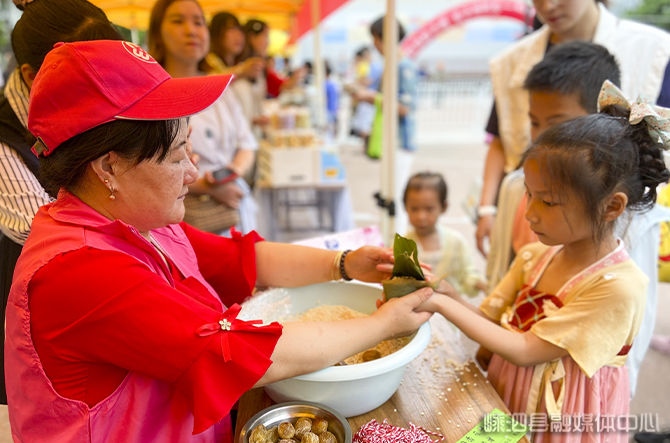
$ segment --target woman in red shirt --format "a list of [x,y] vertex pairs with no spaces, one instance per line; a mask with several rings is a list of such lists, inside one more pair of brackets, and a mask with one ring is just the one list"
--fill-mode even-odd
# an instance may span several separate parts
[[17,266],[7,310],[6,371],[12,437],[19,441],[233,441],[228,411],[247,389],[326,367],[385,338],[416,330],[431,314],[414,310],[432,294],[427,289],[389,302],[369,317],[337,322],[270,324],[263,326],[237,319],[238,303],[251,294],[255,286],[296,286],[342,278],[376,282],[390,275],[391,252],[368,246],[349,252],[336,252],[262,241],[256,233],[227,239],[197,230],[181,222],[184,212],[183,199],[198,173],[189,158],[186,117],[214,103],[230,81],[229,75],[173,79],[141,47],[120,40],[58,44],[47,56],[33,83],[28,127],[38,140],[32,151],[41,157],[41,173],[47,189],[58,192],[58,200],[39,209]]

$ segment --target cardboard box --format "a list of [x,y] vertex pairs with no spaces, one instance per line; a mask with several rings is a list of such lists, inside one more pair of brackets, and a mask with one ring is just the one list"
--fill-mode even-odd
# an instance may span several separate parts
[[291,148],[261,148],[258,153],[258,171],[260,184],[264,186],[288,186],[295,185],[299,186],[310,185],[315,185],[319,183],[320,178],[317,172],[320,171],[321,154],[319,149],[312,147],[303,148],[297,147]]

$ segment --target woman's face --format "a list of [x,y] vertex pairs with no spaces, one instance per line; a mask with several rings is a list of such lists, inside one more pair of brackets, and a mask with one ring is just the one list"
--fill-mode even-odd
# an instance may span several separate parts
[[595,6],[594,0],[533,0],[534,6],[542,22],[548,25],[551,29],[552,33],[562,35],[569,33],[579,26],[589,10]]
[[269,30],[267,27],[264,31],[258,34],[254,34],[252,33],[248,35],[250,45],[257,56],[266,56],[269,43]]
[[181,222],[184,215],[184,197],[188,191],[188,185],[194,182],[197,178],[197,169],[193,166],[187,153],[188,137],[188,132],[186,119],[182,119],[178,133],[166,157],[160,163],[151,158],[135,165],[132,160],[119,159],[115,171],[116,197],[114,201],[115,211],[114,216],[133,226],[143,233],[164,226]]
[[165,49],[165,56],[186,63],[199,63],[207,54],[209,50],[209,33],[203,13],[198,3],[192,0],[180,0],[173,2],[167,9],[161,27],[161,35]]
[[241,54],[244,48],[245,43],[245,39],[243,31],[237,26],[233,26],[228,28],[223,32],[221,36],[222,40],[222,45],[226,54],[234,56]]

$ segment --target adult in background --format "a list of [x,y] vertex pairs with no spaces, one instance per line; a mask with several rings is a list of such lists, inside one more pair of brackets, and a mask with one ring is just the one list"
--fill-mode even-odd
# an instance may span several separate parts
[[233,80],[232,89],[243,109],[245,117],[251,126],[254,133],[257,137],[262,137],[263,129],[269,122],[268,117],[263,114],[262,103],[265,97],[265,92],[260,81],[255,89],[255,79],[262,75],[265,63],[262,57],[253,56],[243,59],[242,54],[245,47],[246,37],[241,25],[236,16],[228,12],[219,12],[212,17],[209,27],[211,42],[210,52],[206,59],[212,69],[209,73],[216,74],[230,73],[235,75]]
[[[246,42],[242,57],[243,60],[253,57],[260,57],[264,58],[268,56],[268,49],[270,41],[270,29],[267,23],[261,20],[252,18],[245,23],[243,28]],[[258,80],[265,84],[266,97],[276,97],[282,92],[300,85],[305,74],[303,69],[297,69],[288,77],[281,77],[275,70],[267,69],[267,65]]]
[[[32,3],[28,2],[20,5],[24,12],[15,25],[11,37],[12,47],[18,66],[10,75],[0,99],[0,227],[2,234],[0,241],[0,290],[3,294],[0,321],[4,321],[4,314],[16,262],[29,232],[33,218],[39,207],[50,202],[51,198],[40,183],[37,159],[30,151],[34,138],[27,128],[30,89],[36,74],[42,63],[46,54],[57,42],[95,39],[100,38],[121,39],[102,10],[85,0],[49,0]],[[4,376],[0,376],[0,403],[7,403]],[[1,333],[0,346],[4,347],[4,328],[0,328]],[[0,370],[4,375],[4,366],[0,365]]]
[[574,40],[592,41],[605,47],[616,57],[622,72],[621,88],[626,96],[632,99],[640,97],[663,106],[670,106],[670,79],[668,62],[670,57],[670,34],[652,26],[618,18],[608,11],[604,4],[595,0],[573,0],[562,2],[553,2],[534,0],[533,3],[539,17],[544,24],[541,28],[525,37],[491,60],[490,67],[495,103],[486,129],[492,136],[485,161],[476,234],[477,247],[483,255],[487,254],[486,242],[490,235],[495,214],[498,189],[505,174],[517,168],[520,158],[530,141],[530,123],[528,115],[528,91],[522,87],[527,74],[534,65],[541,60],[550,46]]
[[[190,122],[192,132],[190,137],[194,152],[200,156],[200,178],[188,186],[192,194],[186,197],[186,220],[200,229],[215,233],[221,233],[234,224],[245,234],[256,228],[257,207],[249,187],[244,178],[253,165],[258,145],[234,93],[228,92],[203,111],[191,117]],[[210,44],[209,33],[202,8],[196,0],[158,0],[152,8],[148,33],[149,51],[171,76],[177,78],[202,76],[210,69],[206,61]],[[230,215],[230,210],[239,215],[239,221]]]
[[[409,178],[413,157],[412,153],[417,149],[416,140],[416,124],[415,117],[417,94],[417,68],[411,60],[399,53],[398,60],[398,148],[396,154],[394,199],[396,215],[396,232],[406,232],[408,223],[407,215],[404,209],[402,195],[405,184]],[[365,89],[354,94],[356,99],[370,103],[374,103],[377,107],[375,121],[368,139],[367,154],[373,158],[379,158],[381,154],[381,137],[382,87],[380,83],[379,90]],[[369,28],[375,47],[381,55],[384,55],[383,31],[384,16],[375,20]],[[398,43],[402,41],[405,35],[405,31],[402,25],[397,21],[398,31]]]
[[41,157],[40,171],[49,191],[58,191],[57,201],[39,209],[16,269],[7,318],[7,370],[10,424],[15,441],[164,441],[233,442],[228,411],[247,389],[326,367],[385,338],[416,330],[431,314],[413,311],[432,294],[426,289],[385,303],[371,316],[346,321],[260,325],[238,319],[238,303],[251,295],[255,286],[296,286],[343,278],[377,282],[391,274],[391,250],[366,246],[348,253],[266,242],[254,233],[226,238],[200,231],[181,221],[184,213],[183,199],[198,173],[187,155],[188,141],[187,116],[208,107],[220,97],[230,79],[225,76],[173,78],[140,47],[120,40],[61,44],[49,53],[33,85],[28,127],[39,138],[32,150]]
[[263,59],[259,57],[250,57],[240,63],[236,62],[241,55],[245,47],[245,36],[240,23],[235,15],[225,11],[215,13],[210,22],[209,27],[211,42],[210,52],[207,57],[207,61],[212,69],[209,73],[218,74],[234,74],[236,78],[256,78],[262,71],[264,64]]

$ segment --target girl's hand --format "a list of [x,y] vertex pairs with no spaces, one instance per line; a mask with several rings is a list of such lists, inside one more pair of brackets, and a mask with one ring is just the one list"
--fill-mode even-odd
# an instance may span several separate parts
[[441,280],[437,289],[435,291],[455,299],[461,299],[461,296],[455,288],[445,280]]
[[389,332],[389,336],[393,337],[406,335],[418,329],[422,324],[430,319],[432,312],[425,311],[421,312],[418,311],[419,307],[432,298],[434,292],[429,288],[423,288],[403,297],[392,299],[381,305],[377,311],[371,315],[385,323],[384,330]]
[[349,277],[366,282],[379,282],[385,279],[390,278],[393,265],[393,253],[391,249],[371,246],[364,246],[347,254],[344,265],[346,273]]

